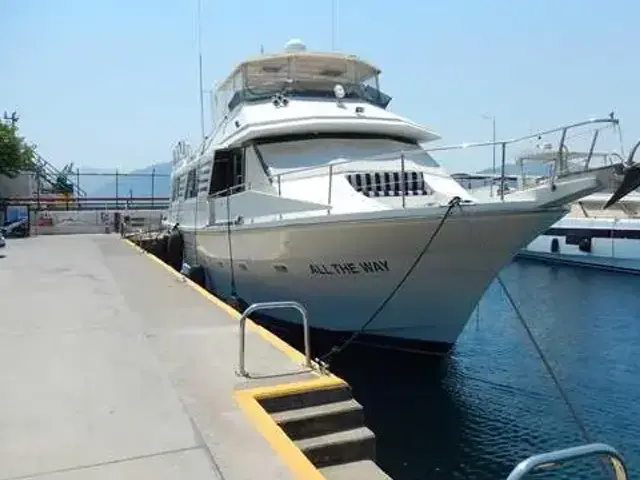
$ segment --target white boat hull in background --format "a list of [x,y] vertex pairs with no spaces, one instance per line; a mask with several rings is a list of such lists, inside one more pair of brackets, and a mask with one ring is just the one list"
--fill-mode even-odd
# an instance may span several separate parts
[[[554,225],[544,234],[539,236],[529,244],[519,253],[517,257],[544,261],[553,263],[588,267],[633,273],[640,273],[640,219],[596,218],[575,218],[565,217]],[[581,248],[580,242],[583,238],[591,240],[583,243]],[[552,249],[554,242],[557,246],[557,250]]]
[[[311,327],[331,332],[357,332],[402,279],[441,221],[440,216],[362,220],[324,221],[276,226],[241,225],[231,227],[231,247],[236,296],[248,303],[281,300],[297,300],[307,308]],[[457,211],[448,218],[426,254],[401,288],[375,320],[365,328],[363,337],[380,346],[423,351],[446,351],[456,341],[485,290],[503,266],[525,245],[565,214],[567,210],[556,209],[536,212],[462,213]],[[193,231],[183,229],[185,244],[185,263],[204,266],[208,289],[224,297],[231,295],[231,276],[230,243],[225,227],[198,229],[196,238]],[[273,311],[270,315],[286,322],[300,324],[300,319],[295,312]]]

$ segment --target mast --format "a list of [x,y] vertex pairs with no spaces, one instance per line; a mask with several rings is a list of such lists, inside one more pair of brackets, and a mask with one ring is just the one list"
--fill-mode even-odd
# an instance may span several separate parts
[[204,106],[203,74],[202,47],[202,27],[201,23],[202,9],[201,0],[198,0],[197,11],[198,46],[199,74],[199,90],[200,112],[200,117],[201,137],[202,143],[204,146],[205,136]]

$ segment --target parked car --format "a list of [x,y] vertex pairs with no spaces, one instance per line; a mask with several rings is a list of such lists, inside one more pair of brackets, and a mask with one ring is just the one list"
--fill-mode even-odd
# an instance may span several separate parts
[[3,224],[5,225],[0,225],[0,235],[2,235],[6,238],[17,238],[26,237],[29,232],[29,226],[27,218],[21,218],[23,219],[15,220],[10,222],[8,221]]
[[4,249],[6,246],[6,241],[3,235],[3,233],[4,232],[0,231],[0,250]]

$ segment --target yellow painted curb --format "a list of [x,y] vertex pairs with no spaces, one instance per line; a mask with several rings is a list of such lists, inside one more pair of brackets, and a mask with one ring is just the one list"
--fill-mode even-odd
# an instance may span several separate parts
[[302,480],[327,480],[320,472],[275,422],[271,416],[267,413],[252,394],[250,390],[242,390],[236,392],[235,397],[246,416],[252,421],[256,428],[267,440],[273,449],[288,466],[296,478]]
[[[188,278],[165,263],[159,258],[143,249],[130,240],[125,239],[125,242],[139,251],[169,272],[181,281],[187,284],[203,296],[209,301],[237,320],[239,320],[242,314]],[[305,356],[277,336],[248,318],[248,324],[250,329],[257,333],[263,338],[298,364],[302,365],[305,361]],[[312,361],[315,370],[319,371],[321,367]],[[327,373],[328,377],[338,378],[331,374]]]
[[245,389],[239,389],[238,392],[243,393],[248,393],[258,400],[313,391],[324,390],[349,385],[337,376],[324,376],[298,382],[284,383],[276,385],[265,386]]
[[276,423],[268,412],[260,405],[259,400],[293,394],[333,388],[340,386],[347,386],[346,382],[334,376],[326,376],[306,381],[240,390],[236,391],[235,398],[245,414],[254,424],[256,428],[265,438],[274,450],[289,467],[294,475],[301,480],[321,480],[326,479],[296,445]]

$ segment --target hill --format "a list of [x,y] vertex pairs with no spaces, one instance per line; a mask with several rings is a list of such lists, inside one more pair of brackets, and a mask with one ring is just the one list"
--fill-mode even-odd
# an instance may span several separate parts
[[170,185],[171,163],[167,162],[153,165],[124,174],[119,174],[117,178],[117,188],[115,174],[105,177],[100,176],[96,177],[84,177],[87,178],[96,178],[102,181],[97,183],[94,188],[88,189],[82,185],[83,178],[81,176],[81,187],[84,188],[88,196],[95,197],[115,197],[117,191],[119,197],[125,197],[130,195],[134,197],[151,197],[153,191],[153,197],[168,197],[170,193]]

